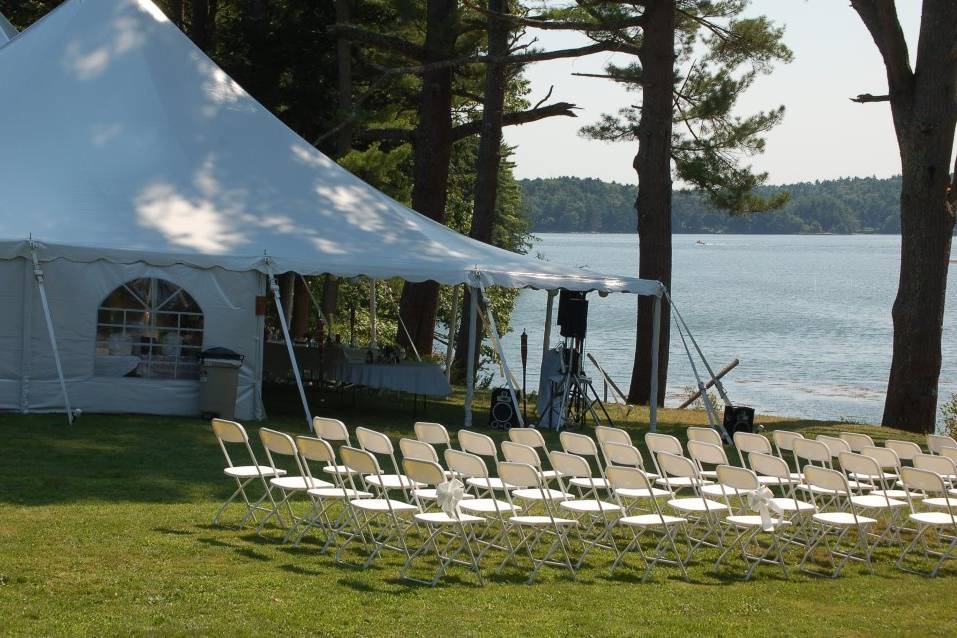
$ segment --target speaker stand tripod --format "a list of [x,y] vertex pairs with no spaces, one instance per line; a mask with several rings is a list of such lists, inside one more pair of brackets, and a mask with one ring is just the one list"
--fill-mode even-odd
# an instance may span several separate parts
[[[566,338],[563,348],[561,381],[557,384],[560,391],[552,395],[548,411],[548,426],[557,430],[572,426],[583,427],[589,416],[593,421],[594,425],[613,424],[611,417],[600,398],[590,378],[585,375],[582,369],[582,360],[584,340]],[[553,417],[556,413],[554,408],[557,402],[558,408],[558,423],[553,423]],[[600,410],[605,420],[599,414],[596,405]]]

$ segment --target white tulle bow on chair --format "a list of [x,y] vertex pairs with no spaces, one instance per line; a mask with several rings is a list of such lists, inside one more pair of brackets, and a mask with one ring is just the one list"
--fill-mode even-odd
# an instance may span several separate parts
[[780,517],[784,512],[773,500],[774,495],[768,487],[764,486],[748,494],[748,505],[751,510],[759,513],[761,518],[762,529],[767,531],[773,528],[776,523],[771,514],[772,511]]
[[436,496],[438,505],[449,517],[460,518],[459,503],[464,497],[464,485],[459,479],[451,479],[453,480],[441,483],[436,486]]

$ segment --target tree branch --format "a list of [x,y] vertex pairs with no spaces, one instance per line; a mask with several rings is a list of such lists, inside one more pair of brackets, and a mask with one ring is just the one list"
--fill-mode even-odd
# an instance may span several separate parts
[[518,25],[544,30],[573,30],[587,33],[594,32],[604,32],[617,31],[629,28],[643,27],[646,21],[643,16],[638,16],[606,22],[599,22],[564,20],[551,20],[541,16],[529,17],[492,11],[468,1],[464,0],[463,4],[474,10],[487,16]]
[[370,128],[360,131],[357,135],[358,139],[364,142],[388,141],[403,142],[412,142],[415,129],[387,128]]
[[860,16],[881,54],[885,65],[891,94],[908,89],[914,78],[910,63],[907,44],[896,11],[895,2],[888,0],[851,0],[851,5]]
[[850,101],[858,103],[885,102],[890,102],[890,95],[881,95],[863,94],[859,94],[858,96],[850,98],[849,97]]
[[383,49],[399,53],[414,60],[420,61],[425,59],[426,53],[424,47],[397,37],[373,32],[350,25],[333,24],[326,28],[328,33],[346,37],[351,40],[363,43],[378,49]]
[[[521,125],[556,116],[578,117],[573,110],[578,108],[573,104],[561,102],[546,106],[518,112],[505,113],[503,117],[503,126]],[[482,123],[481,118],[473,121],[453,127],[452,134],[453,140],[457,141],[480,132]]]

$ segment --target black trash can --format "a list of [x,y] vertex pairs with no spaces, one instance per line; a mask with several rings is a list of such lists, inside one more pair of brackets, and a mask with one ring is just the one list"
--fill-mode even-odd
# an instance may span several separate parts
[[200,387],[199,400],[201,417],[206,418],[222,418],[234,421],[239,372],[244,359],[244,355],[223,347],[214,347],[203,351],[200,355]]

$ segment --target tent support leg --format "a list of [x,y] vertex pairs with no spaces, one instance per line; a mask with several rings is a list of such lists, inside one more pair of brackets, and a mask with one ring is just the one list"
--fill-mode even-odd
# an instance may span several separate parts
[[543,340],[543,349],[542,358],[544,363],[545,352],[546,354],[550,349],[550,342],[552,327],[552,323],[554,300],[558,294],[558,290],[549,290],[547,293],[547,299],[545,320]]
[[275,302],[279,318],[291,365],[307,421],[308,430],[312,432],[312,419],[300,373],[298,364],[281,300],[280,288],[273,274],[269,274],[269,279]]
[[385,290],[389,299],[395,309],[399,324],[409,343],[412,349],[417,361],[421,361],[421,357],[408,330],[406,325],[402,319],[400,307],[391,291],[388,281],[386,279],[385,286]]
[[474,394],[475,358],[475,336],[477,332],[477,322],[478,308],[477,289],[471,286],[469,290],[470,300],[468,352],[466,382],[466,393],[464,407],[465,412],[464,419],[464,427],[472,427],[472,406]]
[[369,299],[370,305],[370,334],[371,348],[374,350],[377,346],[377,283],[375,279],[371,278],[369,279],[370,287],[370,295]]
[[454,357],[456,332],[458,316],[457,316],[459,297],[459,288],[457,285],[452,287],[451,315],[448,327],[448,337],[446,346],[445,365],[446,380],[451,382],[451,367]]
[[653,308],[652,343],[651,366],[650,393],[649,412],[649,432],[656,432],[657,426],[657,406],[660,330],[661,315],[662,309],[662,294],[655,296]]
[[40,266],[35,246],[31,244],[31,252],[35,278],[40,295],[42,307],[59,382],[63,396],[69,425],[73,425],[73,413],[68,394],[59,353],[44,283],[44,274]]
[[486,297],[484,286],[480,285],[479,289],[481,293],[484,307],[485,315],[488,321],[494,346],[502,365],[504,371],[504,375],[509,391],[515,413],[520,427],[525,427],[520,406],[507,361],[502,348],[490,303]]

